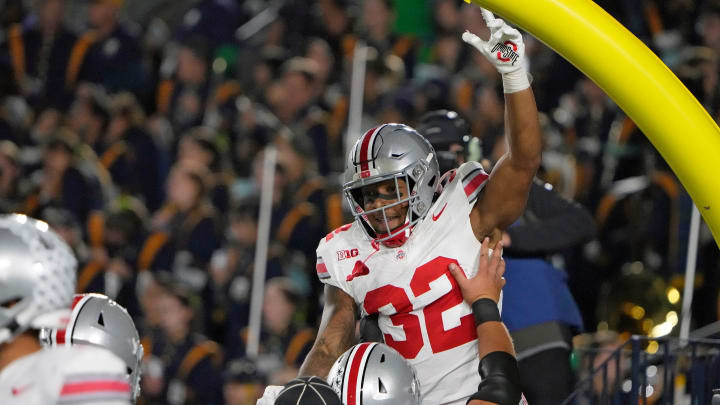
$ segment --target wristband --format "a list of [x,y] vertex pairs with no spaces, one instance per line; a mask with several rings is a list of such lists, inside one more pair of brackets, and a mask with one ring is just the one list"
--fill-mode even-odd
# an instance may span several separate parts
[[492,299],[486,298],[482,298],[477,300],[471,305],[473,314],[475,321],[476,327],[486,322],[493,321],[501,322],[499,310],[496,303]]
[[526,89],[530,87],[530,82],[532,78],[528,72],[523,68],[502,75],[503,87],[505,94],[515,93]]

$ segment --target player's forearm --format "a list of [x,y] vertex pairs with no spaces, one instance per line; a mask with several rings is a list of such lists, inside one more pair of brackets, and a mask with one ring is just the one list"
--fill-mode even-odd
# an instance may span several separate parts
[[325,286],[325,306],[321,323],[315,343],[305,359],[299,371],[298,376],[316,376],[326,378],[335,360],[355,343],[355,326],[357,309],[352,298],[338,288],[330,286]]
[[318,376],[322,378],[326,378],[335,361],[344,351],[338,348],[332,349],[325,346],[319,347],[316,345],[311,350],[300,368],[298,375],[299,377],[306,376]]
[[505,116],[508,148],[508,158],[513,167],[523,170],[534,175],[540,165],[542,148],[542,142],[537,109],[533,93],[531,87],[514,93],[505,94],[506,106]]
[[481,359],[491,352],[500,351],[506,352],[514,356],[515,353],[511,338],[506,328],[502,322],[484,322],[476,327],[478,339],[478,347],[479,357]]
[[312,348],[305,359],[299,371],[298,376],[317,376],[322,378],[326,378],[335,361],[348,349],[355,343],[354,339],[355,323],[354,319],[338,319],[330,328],[326,328],[323,334],[318,336]]

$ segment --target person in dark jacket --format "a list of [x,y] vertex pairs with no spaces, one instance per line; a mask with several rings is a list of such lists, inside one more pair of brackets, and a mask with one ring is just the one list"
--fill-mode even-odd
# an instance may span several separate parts
[[88,20],[89,30],[83,35],[90,38],[90,45],[86,59],[80,74],[80,79],[102,85],[110,93],[118,92],[124,90],[130,91],[141,97],[146,90],[148,76],[142,62],[142,53],[138,27],[120,21],[118,13],[125,0],[91,0],[88,9]]
[[[271,384],[289,380],[297,376],[298,371],[314,342],[316,333],[314,329],[304,327],[303,323],[296,320],[299,306],[302,302],[302,297],[290,278],[277,277],[266,282],[262,313],[262,325],[260,333],[260,345],[258,357],[258,363],[260,370],[268,375]],[[243,344],[239,346],[244,349],[248,340],[249,327],[241,331],[241,337]],[[241,357],[246,353],[240,352]]]
[[43,167],[34,173],[32,177],[37,181],[35,189],[27,196],[21,210],[24,214],[42,217],[42,210],[47,207],[53,207],[66,209],[71,212],[81,224],[85,224],[91,210],[99,208],[100,198],[96,195],[97,191],[78,168],[75,162],[73,143],[59,136],[50,141],[45,148]]
[[211,51],[205,38],[197,36],[191,36],[184,40],[179,49],[175,61],[177,68],[172,76],[163,78],[158,84],[155,97],[157,114],[166,117],[176,132],[181,133],[191,128],[202,124],[207,103],[211,93],[210,82],[211,71],[210,66]]
[[[5,82],[0,87],[24,96],[33,106],[46,105],[64,106],[71,100],[72,90],[77,82],[79,73],[87,53],[88,38],[76,36],[63,22],[65,0],[42,0],[37,2],[37,8],[24,22],[10,26],[7,32],[7,39],[0,47],[0,81]],[[3,14],[7,11],[3,7]]]
[[144,130],[145,116],[136,98],[130,93],[125,92],[114,96],[111,101],[109,122],[103,141],[103,151],[99,158],[101,163],[110,174],[114,183],[119,187],[121,192],[133,195],[140,195],[149,211],[153,211],[159,208],[163,198],[160,175],[158,148],[151,136]]
[[231,182],[231,175],[224,171],[222,155],[216,141],[217,135],[211,128],[202,126],[193,128],[185,133],[180,140],[178,146],[178,161],[189,160],[197,162],[208,169],[209,173],[208,183],[209,197],[211,202],[220,214],[225,214],[228,212],[230,200],[229,189],[229,185]]
[[154,335],[146,335],[143,340],[149,364],[153,364],[151,373],[147,373],[142,380],[144,393],[149,404],[177,405],[222,405],[222,380],[221,367],[223,354],[218,344],[195,332],[193,325],[199,303],[196,296],[192,295],[189,290],[176,282],[165,279],[160,282],[160,293],[156,300],[159,310],[163,315],[159,320],[159,328]]
[[200,291],[205,287],[208,279],[207,268],[214,251],[220,247],[221,238],[217,213],[208,200],[206,185],[208,173],[206,169],[197,163],[189,161],[183,161],[176,164],[172,169],[166,184],[167,199],[163,207],[156,212],[152,220],[153,230],[166,232],[169,236],[174,253],[173,267],[171,270],[176,277],[192,286],[195,291]]
[[[204,298],[209,337],[224,342],[229,349],[228,358],[234,357],[239,343],[240,331],[248,326],[250,305],[255,264],[255,255],[258,232],[259,201],[255,198],[248,198],[238,202],[229,215],[229,222],[226,232],[226,241],[223,247],[214,253],[210,266],[210,280]],[[266,280],[283,275],[281,250],[274,245],[269,251],[269,255],[266,265]]]

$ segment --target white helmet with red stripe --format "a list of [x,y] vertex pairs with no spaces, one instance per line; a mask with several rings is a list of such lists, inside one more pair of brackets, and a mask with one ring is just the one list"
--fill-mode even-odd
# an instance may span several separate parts
[[386,404],[401,405],[417,405],[421,403],[420,387],[413,367],[396,351],[385,344],[377,343],[362,343],[353,347],[340,356],[333,366],[328,376],[328,382],[339,395],[344,405],[382,405]]
[[125,309],[107,296],[100,294],[93,293],[89,294],[75,294],[72,304],[72,313],[66,328],[40,330],[40,341],[47,347],[57,346],[88,345],[101,347],[106,349],[122,359],[126,366],[129,381],[135,399],[139,396],[140,388],[141,369],[140,365],[143,355],[143,348],[140,343],[139,334],[131,317]]
[[70,313],[68,308],[75,289],[77,262],[70,248],[46,223],[20,214],[0,215],[0,343],[11,341],[17,336],[30,328],[39,329],[43,327],[58,327],[67,323]]
[[[368,131],[356,142],[348,157],[343,188],[346,197],[351,207],[355,218],[365,231],[368,236],[378,242],[397,240],[400,235],[409,236],[413,226],[424,218],[431,207],[440,175],[438,163],[434,149],[426,139],[412,128],[406,125],[393,123],[379,126]],[[392,179],[396,180],[396,185],[397,201],[383,207],[365,211],[360,189],[368,185]],[[367,220],[367,215],[379,212],[385,215],[385,209],[408,203],[406,224],[395,229],[388,229],[379,236]],[[400,195],[400,189],[397,185],[398,179],[403,179],[408,188],[407,197],[403,199]]]

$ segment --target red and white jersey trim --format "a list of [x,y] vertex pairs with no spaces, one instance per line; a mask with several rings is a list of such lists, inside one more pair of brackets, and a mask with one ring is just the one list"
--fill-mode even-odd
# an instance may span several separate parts
[[326,266],[322,257],[321,256],[317,256],[316,269],[317,274],[320,279],[325,279],[330,278],[330,274],[329,274]]
[[93,403],[98,403],[116,401],[128,401],[131,397],[131,388],[126,376],[121,374],[106,374],[99,373],[95,374],[76,374],[67,376],[61,389],[58,404],[72,404],[88,402]]
[[0,371],[0,405],[47,405],[51,404],[74,405],[86,404],[91,405],[130,405],[132,401],[132,390],[126,375],[126,366],[122,360],[105,349],[93,346],[62,346],[44,349],[16,360]]
[[467,173],[461,173],[462,177],[462,184],[464,191],[470,202],[472,202],[476,199],[480,192],[484,187],[489,176],[479,164]]

